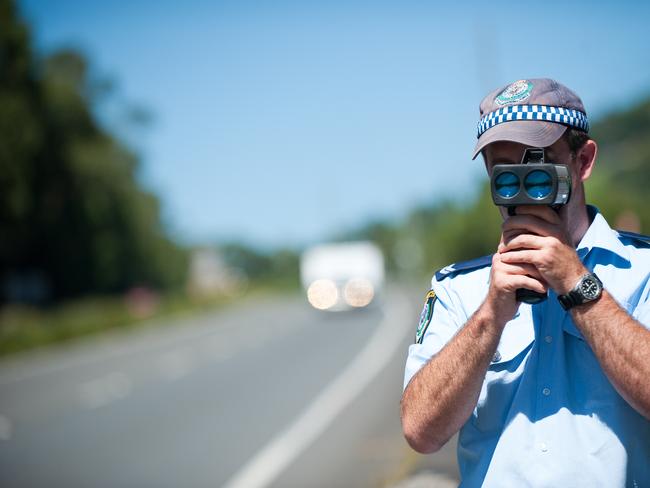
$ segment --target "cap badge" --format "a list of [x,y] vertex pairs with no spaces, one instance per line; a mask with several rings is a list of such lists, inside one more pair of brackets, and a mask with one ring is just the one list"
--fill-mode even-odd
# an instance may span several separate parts
[[518,80],[507,87],[495,98],[495,102],[499,105],[504,105],[525,100],[529,97],[533,88],[533,84],[527,80]]

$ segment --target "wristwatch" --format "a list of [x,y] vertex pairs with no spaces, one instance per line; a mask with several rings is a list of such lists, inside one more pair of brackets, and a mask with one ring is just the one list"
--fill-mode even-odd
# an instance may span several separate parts
[[588,273],[581,277],[576,286],[566,294],[557,296],[557,298],[564,310],[568,310],[574,306],[597,300],[602,295],[603,285],[599,278],[593,273]]

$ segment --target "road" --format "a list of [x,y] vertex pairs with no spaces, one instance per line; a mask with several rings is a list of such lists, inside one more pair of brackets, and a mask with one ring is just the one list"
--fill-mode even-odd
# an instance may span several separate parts
[[309,308],[301,296],[250,299],[221,311],[158,323],[128,332],[112,333],[35,353],[26,354],[0,362],[0,485],[4,487],[76,486],[93,487],[147,486],[158,487],[355,487],[389,486],[410,470],[432,468],[451,479],[457,477],[452,445],[434,456],[415,456],[402,439],[399,423],[399,401],[404,360],[421,304],[410,294],[395,287],[388,292],[381,307],[350,313],[321,313]]

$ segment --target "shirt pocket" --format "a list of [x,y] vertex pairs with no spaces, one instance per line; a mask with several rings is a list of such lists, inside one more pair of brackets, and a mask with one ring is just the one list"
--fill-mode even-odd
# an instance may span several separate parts
[[[565,333],[582,341],[586,343],[586,340],[573,321],[570,313],[565,311],[564,318],[562,324],[562,328]],[[631,305],[629,301],[614,297],[619,306],[625,310],[628,314],[637,307]]]
[[564,361],[568,372],[567,379],[570,386],[567,390],[567,400],[572,411],[587,415],[604,414],[604,411],[617,406],[621,403],[622,399],[608,379],[591,347],[574,323],[571,317],[568,313],[563,321],[564,343]]
[[505,425],[515,397],[527,358],[534,342],[534,330],[532,322],[524,317],[519,316],[509,322],[504,329],[499,345],[488,368],[478,401],[471,418],[471,422],[475,428],[484,433],[501,430]]
[[494,354],[490,365],[489,370],[496,371],[512,366],[513,361],[520,356],[533,342],[535,338],[534,326],[529,314],[522,313],[517,315],[510,321],[505,326],[495,353]]

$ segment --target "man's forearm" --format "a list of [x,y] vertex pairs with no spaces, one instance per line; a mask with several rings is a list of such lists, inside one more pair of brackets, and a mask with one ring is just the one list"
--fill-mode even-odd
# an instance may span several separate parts
[[452,340],[419,371],[410,382],[403,395],[401,405],[402,424],[405,437],[411,446],[416,450],[424,453],[433,452],[439,449],[456,433],[469,417],[477,402],[486,371],[495,352],[505,324],[497,324],[496,316],[485,303],[468,321]]
[[617,304],[610,294],[604,291],[600,299],[596,302],[574,307],[571,311],[574,322],[589,344],[610,381],[622,397],[641,414],[650,420],[650,332],[635,320]]

